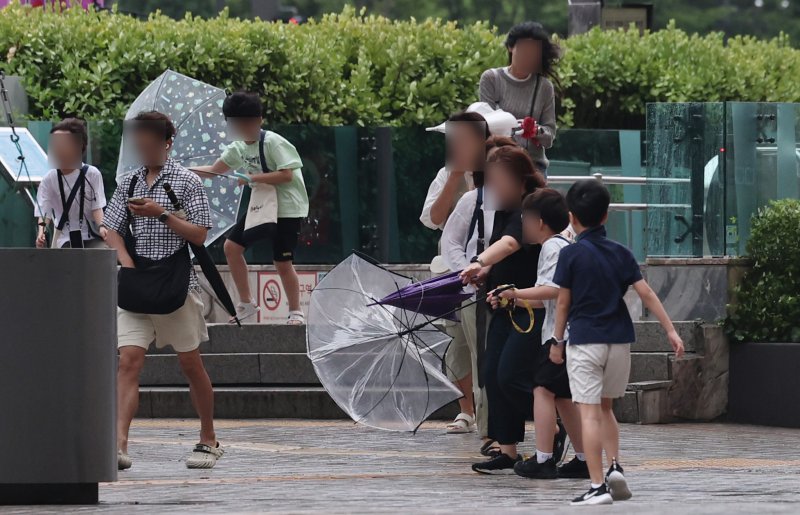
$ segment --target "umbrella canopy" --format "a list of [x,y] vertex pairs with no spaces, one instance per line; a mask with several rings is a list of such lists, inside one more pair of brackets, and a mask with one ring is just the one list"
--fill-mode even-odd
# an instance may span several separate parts
[[[223,90],[168,69],[145,88],[128,109],[125,120],[133,119],[141,111],[156,110],[169,116],[176,128],[177,133],[173,143],[171,156],[186,167],[200,166],[213,164],[220,155],[228,139],[227,128],[222,111],[222,105],[227,93]],[[236,181],[223,177],[203,179],[211,210],[212,224],[205,245],[211,244],[235,224],[243,190]],[[138,161],[131,152],[125,150],[125,141],[123,137],[116,180],[139,167]]]
[[322,384],[337,404],[355,421],[375,428],[399,431],[415,431],[435,410],[463,396],[442,371],[444,354],[452,338],[428,322],[426,316],[388,304],[376,304],[379,300],[412,284],[410,278],[391,272],[353,253],[322,279],[311,295],[307,320],[307,345],[308,355]]
[[428,280],[414,283],[388,295],[376,303],[380,305],[389,305],[425,315],[457,321],[457,315],[458,309],[462,302],[471,297],[473,293],[464,291],[463,284],[458,272],[454,272],[435,277]]

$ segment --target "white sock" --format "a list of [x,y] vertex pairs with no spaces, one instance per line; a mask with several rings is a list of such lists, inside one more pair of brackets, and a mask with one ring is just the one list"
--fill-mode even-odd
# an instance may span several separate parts
[[600,488],[602,485],[602,483],[599,484],[591,483],[591,488],[594,489]]
[[537,463],[543,463],[549,459],[553,457],[553,453],[547,453],[540,451],[537,449],[536,451]]
[[579,461],[585,462],[586,461],[584,453],[577,453],[576,451],[575,455]]

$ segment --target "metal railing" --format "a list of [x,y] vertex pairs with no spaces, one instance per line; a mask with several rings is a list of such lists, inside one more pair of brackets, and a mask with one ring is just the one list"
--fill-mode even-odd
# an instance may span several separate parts
[[[687,178],[665,178],[622,176],[605,176],[601,173],[594,173],[588,176],[547,176],[548,184],[572,184],[578,181],[593,178],[606,184],[621,185],[636,185],[643,186],[649,184],[690,184],[691,180]],[[644,203],[611,203],[608,211],[625,212],[628,244],[632,246],[633,238],[633,222],[631,213],[635,211],[646,211],[650,209],[676,209],[689,210],[692,206],[688,204],[666,204]]]

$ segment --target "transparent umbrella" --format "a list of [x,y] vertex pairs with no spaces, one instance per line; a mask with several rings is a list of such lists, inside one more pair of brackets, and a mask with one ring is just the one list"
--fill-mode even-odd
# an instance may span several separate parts
[[[139,112],[153,110],[161,112],[169,116],[176,128],[177,132],[170,155],[186,167],[210,165],[219,157],[228,139],[222,107],[226,94],[224,90],[173,71],[168,70],[147,86],[131,105],[125,116],[126,120],[134,118]],[[243,190],[237,181],[227,176],[203,179],[211,210],[213,227],[209,231],[206,245],[211,244],[235,224]],[[122,140],[116,180],[140,166],[130,150],[126,151],[125,138]]]
[[443,357],[452,338],[431,324],[428,316],[391,305],[378,304],[379,300],[410,285],[413,279],[392,272],[354,253],[338,265],[322,279],[311,295],[307,323],[307,350],[320,382],[338,405],[355,421],[375,428],[399,431],[415,431],[434,411],[463,396],[457,387],[451,383],[443,372]]

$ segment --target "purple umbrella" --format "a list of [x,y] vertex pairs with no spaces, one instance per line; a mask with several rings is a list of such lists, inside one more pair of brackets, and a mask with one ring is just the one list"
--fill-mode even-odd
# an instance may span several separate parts
[[413,312],[433,317],[457,321],[457,314],[462,302],[471,297],[473,293],[464,291],[462,282],[458,272],[453,272],[423,281],[411,284],[383,298],[372,305],[389,305]]

